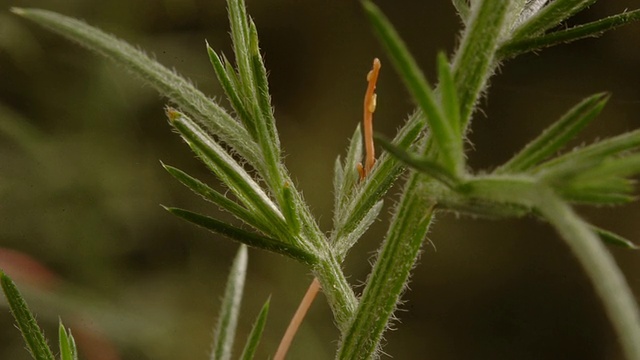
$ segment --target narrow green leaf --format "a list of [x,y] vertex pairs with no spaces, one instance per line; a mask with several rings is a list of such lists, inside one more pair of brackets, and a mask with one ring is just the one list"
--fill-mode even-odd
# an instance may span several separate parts
[[70,328],[69,330],[69,335],[68,333],[69,338],[69,342],[72,354],[72,359],[74,360],[78,360],[79,356],[78,357],[78,352],[76,343],[75,339],[72,334]]
[[313,264],[318,261],[316,256],[300,248],[269,237],[244,230],[212,218],[186,210],[177,208],[165,207],[167,211],[190,222],[209,230],[215,233],[220,234],[246,245],[262,249],[284,255],[306,264]]
[[464,163],[465,165],[463,142],[464,132],[462,128],[460,116],[460,106],[454,79],[450,67],[449,63],[445,54],[441,52],[438,55],[438,67],[440,96],[442,112],[444,115],[445,121],[449,123],[453,133],[450,141],[454,141],[448,150],[452,152],[451,156],[457,166],[453,170],[456,175],[461,174],[464,170]]
[[561,171],[567,167],[576,168],[580,170],[586,169],[587,167],[596,165],[606,158],[618,154],[635,149],[640,148],[640,130],[631,131],[608,139],[602,140],[591,145],[577,149],[569,153],[561,155],[546,162],[535,168],[536,172],[548,174],[552,174],[557,171]]
[[426,174],[441,182],[445,185],[451,188],[455,188],[459,183],[459,179],[453,174],[434,161],[423,156],[419,156],[412,154],[401,148],[394,145],[381,135],[377,134],[374,137],[381,147],[406,164],[418,171]]
[[294,197],[293,191],[290,184],[286,182],[283,188],[283,210],[284,216],[287,222],[292,230],[293,234],[299,234],[301,229],[300,220],[297,209]]
[[640,9],[612,16],[589,23],[572,27],[567,29],[560,30],[546,34],[529,38],[522,38],[510,40],[501,46],[499,50],[499,57],[505,59],[512,58],[523,53],[529,52],[590,37],[598,37],[607,31],[612,30],[632,22],[640,20]]
[[267,139],[264,141],[269,141],[269,145],[273,147],[273,152],[277,155],[279,154],[280,142],[275,123],[271,101],[270,93],[267,76],[267,72],[260,52],[258,35],[255,23],[250,19],[249,25],[250,43],[250,51],[252,70],[253,71],[258,103],[262,114],[264,118],[264,131],[266,131]]
[[463,24],[467,24],[468,18],[470,14],[470,9],[469,4],[467,0],[452,0],[452,2],[457,12],[463,23]]
[[342,196],[342,187],[344,183],[344,173],[340,155],[338,155],[334,163],[333,191],[334,193],[334,224],[335,222],[335,218],[341,216],[337,213],[339,213],[342,202],[346,200]]
[[257,217],[235,202],[229,199],[224,195],[211,188],[207,185],[184,172],[174,167],[162,163],[162,165],[170,174],[184,185],[200,196],[204,199],[213,203],[219,206],[223,209],[229,212],[239,219],[251,226],[267,234],[270,234],[270,227],[267,225],[261,222],[261,219]]
[[575,181],[587,180],[608,179],[615,177],[623,178],[637,175],[640,171],[640,154],[634,154],[632,155],[616,158],[609,158],[599,164],[599,166],[595,166],[579,174]]
[[268,299],[263,306],[253,326],[250,334],[245,345],[243,352],[240,359],[245,360],[251,360],[254,358],[255,352],[261,339],[264,328],[265,327],[270,303],[270,299]]
[[271,224],[273,228],[273,233],[277,233],[281,238],[289,239],[289,232],[284,218],[280,211],[262,189],[242,167],[217,143],[196,124],[183,114],[173,109],[168,109],[167,113],[171,123],[180,133],[192,149],[202,157],[204,161],[221,180],[248,209],[251,213],[261,217],[260,223]]
[[256,123],[257,131],[257,140],[263,152],[263,156],[267,163],[266,170],[268,175],[266,179],[274,193],[280,193],[284,181],[281,172],[280,164],[281,164],[280,142],[276,127],[269,91],[267,74],[259,48],[258,37],[257,30],[253,21],[249,21],[249,41],[250,45],[249,50],[250,62],[255,91],[256,101],[252,102],[255,106],[254,115],[258,120]]
[[621,204],[636,200],[633,195],[634,187],[634,181],[626,178],[640,173],[640,153],[620,158],[609,158],[589,166],[584,166],[583,169],[570,167],[571,163],[567,164],[564,170],[560,165],[542,174],[543,178],[560,190],[563,197],[571,201],[601,205]]
[[383,206],[383,200],[379,200],[360,221],[356,227],[346,236],[340,237],[338,241],[334,241],[334,251],[340,259],[344,259],[347,253],[364,234],[378,217]]
[[255,90],[253,86],[254,82],[251,68],[249,50],[249,27],[244,0],[227,0],[228,12],[231,29],[231,33],[239,79],[240,88],[245,99],[255,99]]
[[549,0],[520,0],[515,10],[518,11],[519,9],[519,13],[515,21],[513,27],[516,27],[526,21],[540,11],[541,8],[546,5]]
[[241,92],[242,85],[239,78],[237,73],[232,64],[226,56],[222,53],[221,55],[222,57],[221,61],[223,62],[227,75],[231,83],[231,84],[238,93],[238,96],[240,96]]
[[591,180],[583,180],[576,176],[574,177],[567,179],[566,183],[555,184],[554,188],[558,191],[562,198],[575,203],[600,206],[607,205],[622,205],[638,199],[633,195],[634,189],[634,181],[616,177],[607,177]]
[[241,95],[237,86],[237,79],[235,79],[235,70],[226,67],[228,62],[224,62],[212,48],[211,48],[208,43],[206,45],[208,54],[216,76],[232,106],[238,115],[244,126],[246,128],[253,139],[257,139],[257,131],[252,117],[247,110],[241,99]]
[[75,344],[75,342],[71,334],[70,329],[68,335],[61,321],[59,323],[59,336],[60,356],[61,360],[78,360],[77,354],[77,350]]
[[21,294],[14,283],[4,272],[0,271],[0,281],[3,291],[15,320],[27,346],[27,348],[35,360],[54,360],[53,354],[47,343],[45,338],[34,317]]
[[363,143],[360,123],[358,124],[351,138],[347,151],[347,155],[343,164],[337,164],[340,168],[341,179],[340,183],[335,185],[335,193],[334,224],[337,224],[339,220],[344,214],[345,208],[349,201],[357,184],[360,180],[357,168],[358,164],[361,163],[363,154]]
[[520,172],[528,170],[558,151],[599,114],[609,99],[609,95],[605,93],[601,93],[592,96],[584,100],[570,110],[561,118],[549,127],[539,136],[527,145],[517,154],[506,163],[496,170],[496,173]]
[[476,104],[487,83],[488,78],[492,75],[497,63],[495,53],[500,42],[504,24],[511,1],[481,0],[472,1],[471,14],[467,26],[464,31],[460,44],[452,63],[452,70],[456,84],[460,108],[461,128],[466,129]]
[[557,26],[563,21],[567,19],[596,2],[598,0],[555,0],[550,2],[536,14],[523,23],[513,32],[512,39],[517,41],[525,38],[529,38],[537,36],[552,28]]
[[452,191],[439,196],[438,201],[438,206],[448,210],[453,211],[458,215],[466,215],[494,220],[520,218],[530,215],[532,210],[531,207],[513,203],[497,203],[491,200],[474,198],[470,198],[467,196],[460,196]]
[[92,27],[81,21],[45,10],[12,8],[13,12],[33,21],[110,59],[136,74],[145,80],[162,94],[168,97],[182,109],[192,115],[200,125],[204,126],[209,132],[214,133],[224,142],[233,148],[254,166],[260,163],[261,156],[251,137],[247,131],[217,104],[198,90],[188,81],[160,64],[144,53],[125,42],[96,28]]
[[444,166],[453,172],[462,165],[457,162],[460,157],[458,143],[461,143],[460,135],[455,133],[454,127],[445,118],[436,101],[434,94],[422,72],[395,30],[389,21],[375,5],[368,1],[364,1],[363,6],[379,38],[385,47],[396,69],[402,78],[414,100],[425,115],[433,136],[441,151],[444,161]]
[[563,190],[559,193],[563,198],[572,203],[593,205],[600,206],[615,206],[627,204],[638,200],[638,198],[627,193],[613,192],[605,192],[600,189],[593,190],[591,189],[582,189],[576,190],[572,189],[570,190]]
[[604,229],[591,225],[591,229],[598,235],[603,242],[613,245],[618,246],[629,249],[637,250],[638,246],[629,240],[619,235]]
[[230,360],[240,308],[242,298],[248,259],[247,250],[246,246],[241,245],[233,262],[226,286],[217,324],[214,330],[214,340],[210,360]]
[[468,200],[473,201],[477,199],[486,202],[492,202],[495,204],[523,206],[532,210],[538,200],[538,193],[541,187],[539,180],[531,176],[519,175],[488,175],[484,176],[477,176],[468,180],[457,189],[459,193],[465,195]]
[[460,121],[460,108],[454,80],[447,57],[444,53],[440,52],[438,55],[438,62],[439,86],[443,113],[447,120],[450,124],[456,134],[461,134],[462,132]]

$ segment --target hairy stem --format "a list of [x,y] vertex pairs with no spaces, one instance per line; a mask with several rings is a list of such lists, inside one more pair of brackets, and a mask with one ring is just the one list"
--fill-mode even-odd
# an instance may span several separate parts
[[640,317],[635,299],[623,275],[612,256],[586,223],[564,202],[560,200],[553,194],[550,195],[541,200],[538,207],[544,216],[556,229],[565,240],[582,265],[594,286],[619,337],[627,359],[640,360]]
[[407,285],[410,272],[414,266],[420,249],[432,219],[434,203],[425,185],[430,182],[421,181],[421,175],[413,174],[405,186],[404,194],[393,218],[392,223],[373,270],[368,281],[355,316],[349,327],[343,334],[343,338],[338,354],[338,359],[369,359],[377,356],[380,341],[383,333],[388,327],[401,295]]
[[340,264],[333,254],[329,253],[326,257],[317,264],[313,269],[314,274],[320,282],[323,293],[324,293],[331,308],[338,327],[341,331],[345,331],[352,318],[355,313],[358,303],[354,293],[350,285],[346,280]]

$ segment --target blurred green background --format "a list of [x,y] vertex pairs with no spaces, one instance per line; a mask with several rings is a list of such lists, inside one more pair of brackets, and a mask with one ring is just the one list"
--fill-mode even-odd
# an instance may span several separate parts
[[[160,62],[177,70],[227,106],[207,59],[204,40],[231,56],[224,0],[185,0],[0,0],[0,249],[0,266],[13,276],[53,340],[58,314],[79,339],[83,359],[206,359],[227,271],[238,245],[170,216],[159,203],[197,210],[229,219],[182,187],[161,168],[159,160],[216,183],[168,126],[163,113],[164,99],[129,73],[69,42],[15,16],[7,11],[11,6],[44,8],[81,18],[154,54]],[[384,351],[398,359],[622,359],[614,334],[591,287],[573,256],[548,226],[532,219],[492,221],[444,215],[433,226],[394,330],[386,333]],[[325,230],[331,230],[333,160],[343,151],[360,116],[366,76],[373,56],[384,62],[378,89],[377,130],[391,136],[413,106],[371,33],[357,1],[246,0],[261,36],[286,163]],[[475,170],[490,169],[504,161],[541,130],[586,95],[605,90],[614,92],[608,107],[573,145],[640,128],[640,25],[632,25],[604,36],[521,57],[502,66],[474,122],[468,159]],[[244,340],[262,303],[271,295],[271,311],[258,359],[270,356],[311,279],[308,269],[283,257],[252,249],[238,339]],[[437,50],[452,51],[461,27],[448,0],[400,1],[378,0],[432,80]],[[295,341],[289,359],[331,359],[339,338],[325,300],[319,296]],[[346,271],[352,284],[362,284],[388,224],[388,209],[347,258]],[[589,220],[639,242],[638,203],[619,208],[579,209]],[[29,359],[6,307],[0,310],[0,359]],[[601,1],[569,23],[582,23],[638,6],[636,0]],[[636,294],[640,294],[640,265],[637,252],[611,248]],[[56,273],[55,279],[20,258],[28,255]],[[387,208],[397,201],[398,189],[390,191]]]

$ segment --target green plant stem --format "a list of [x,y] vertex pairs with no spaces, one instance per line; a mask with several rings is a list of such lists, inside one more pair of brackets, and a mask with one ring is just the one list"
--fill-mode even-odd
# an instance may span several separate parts
[[425,180],[421,175],[413,173],[405,186],[402,199],[397,208],[390,228],[364,292],[354,318],[346,332],[343,332],[343,338],[338,354],[338,359],[368,359],[376,357],[383,332],[389,326],[388,322],[396,308],[402,293],[406,287],[411,269],[415,266],[418,254],[431,222],[435,203],[428,191],[430,182]]
[[488,79],[493,73],[494,69],[497,65],[496,54],[501,34],[505,34],[506,19],[511,1],[479,0],[473,2],[468,26],[463,34],[460,46],[453,59],[452,70],[456,84],[460,105],[460,115],[461,125],[464,130],[469,122],[477,101],[485,87]]
[[[354,293],[342,270],[341,263],[336,256],[330,243],[320,228],[307,205],[304,201],[301,194],[295,187],[291,186],[290,200],[299,218],[300,233],[297,237],[301,239],[300,244],[306,248],[313,249],[312,252],[318,256],[318,260],[312,267],[312,272],[319,281],[328,303],[333,313],[335,321],[340,329],[345,329],[352,318],[358,303]],[[287,183],[294,184],[286,173],[282,175]]]
[[538,202],[538,208],[546,219],[551,223],[565,240],[584,268],[595,288],[618,335],[625,354],[628,360],[640,360],[640,316],[637,305],[632,292],[611,254],[607,250],[586,222],[579,217],[568,204],[560,200],[555,195],[551,194]]
[[340,264],[331,251],[327,248],[326,255],[318,264],[313,267],[313,273],[318,279],[321,285],[322,291],[324,293],[331,308],[337,325],[341,332],[344,332],[350,324],[358,306],[358,302],[352,289],[345,277]]

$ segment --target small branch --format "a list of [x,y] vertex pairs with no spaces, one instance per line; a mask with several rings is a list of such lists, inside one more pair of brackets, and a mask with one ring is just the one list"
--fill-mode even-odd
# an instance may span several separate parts
[[317,264],[313,266],[313,273],[319,281],[325,295],[334,315],[335,321],[340,331],[344,331],[351,322],[358,306],[358,301],[350,285],[346,279],[339,262],[334,255],[329,253]]
[[314,278],[297,309],[279,345],[273,360],[284,360],[289,348],[298,329],[318,293],[320,289],[320,284],[317,278]]
[[640,315],[638,311],[638,306],[631,290],[625,280],[624,276],[611,255],[586,222],[576,215],[569,205],[559,200],[554,194],[550,194],[540,201],[539,209],[545,217],[556,229],[565,240],[582,265],[592,282],[618,335],[626,357],[630,360],[640,360]]

